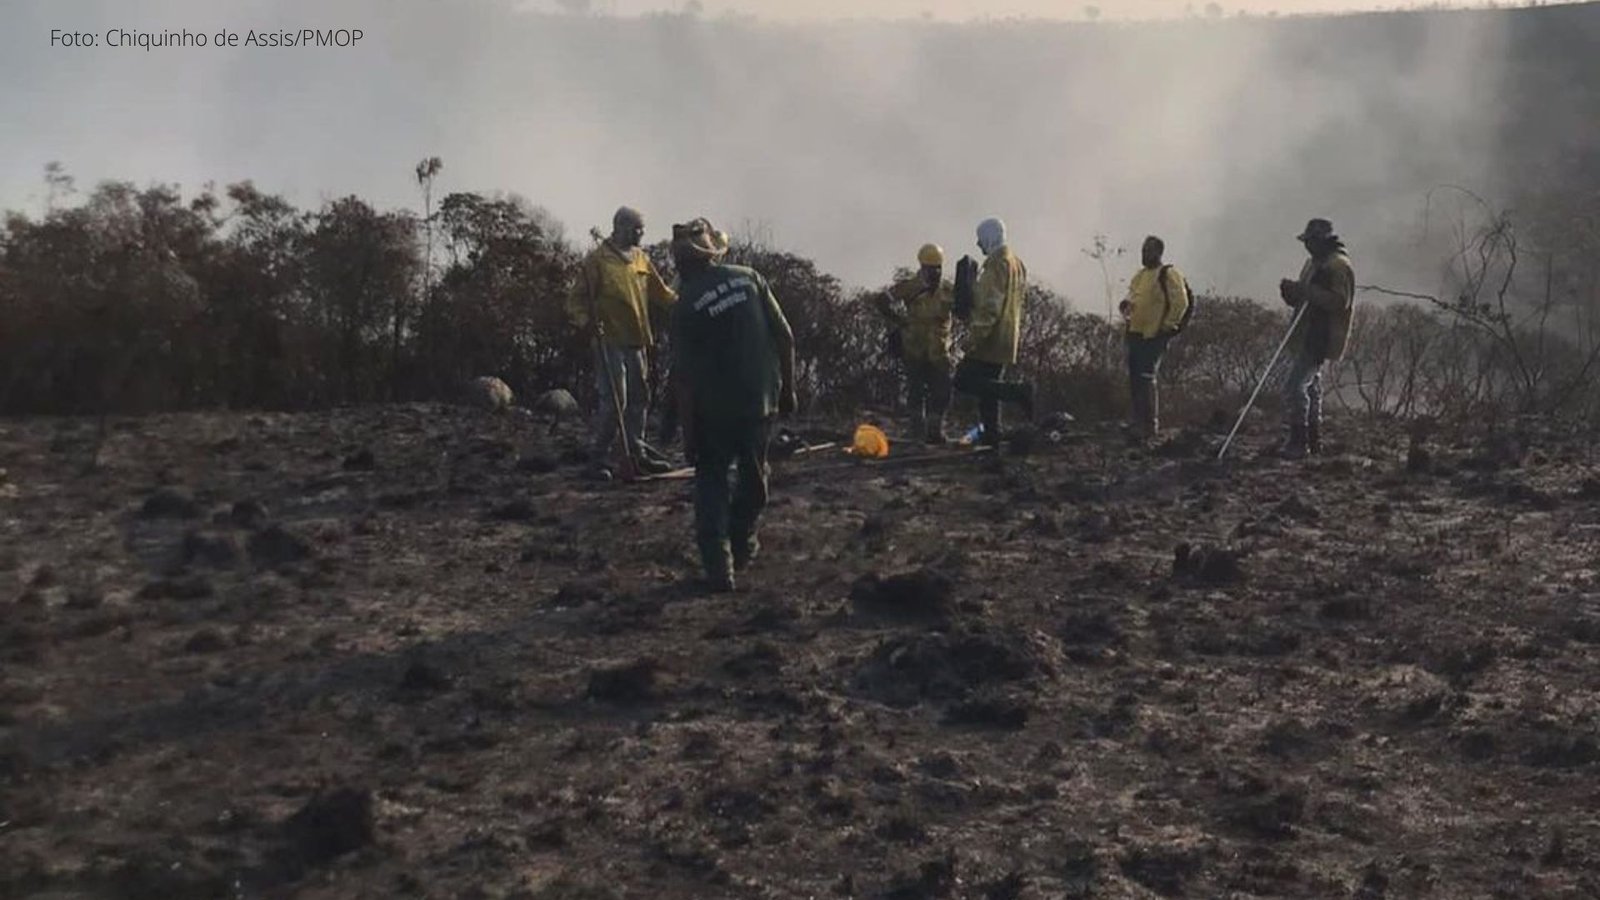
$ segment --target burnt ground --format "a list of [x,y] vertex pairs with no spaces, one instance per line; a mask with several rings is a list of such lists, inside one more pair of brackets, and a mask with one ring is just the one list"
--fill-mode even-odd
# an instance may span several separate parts
[[931,462],[870,464],[823,452],[777,464],[762,556],[732,596],[696,591],[686,481],[624,486],[582,481],[575,430],[552,440],[539,423],[442,407],[396,406],[307,415],[197,414],[114,421],[98,469],[88,470],[94,422],[41,419],[0,425],[0,897],[920,898],[1195,897],[1592,897],[1600,895],[1600,585],[1600,481],[1590,480],[1588,443],[1554,435],[1409,446],[1398,426],[1335,422],[1336,452],[1302,465],[1259,457],[1269,435],[1246,433],[1237,462],[1209,464],[1206,437],[1184,434],[1152,454],[1091,431],[1000,460],[952,451]]

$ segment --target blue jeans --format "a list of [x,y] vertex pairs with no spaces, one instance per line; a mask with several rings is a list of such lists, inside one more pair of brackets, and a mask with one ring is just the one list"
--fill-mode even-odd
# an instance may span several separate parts
[[[640,453],[639,443],[643,434],[648,404],[648,393],[644,370],[644,351],[639,348],[621,348],[604,346],[595,353],[595,374],[597,405],[592,423],[593,451],[597,462],[608,459],[618,435],[618,403],[622,406],[628,451],[636,460]],[[613,399],[613,382],[618,396]]]
[[1289,374],[1285,384],[1286,409],[1291,427],[1304,428],[1314,423],[1320,423],[1322,403],[1321,378],[1322,361],[1297,353],[1292,359]]

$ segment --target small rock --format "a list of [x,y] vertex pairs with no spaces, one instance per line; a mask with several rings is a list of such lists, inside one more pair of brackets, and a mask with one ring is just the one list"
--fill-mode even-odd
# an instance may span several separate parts
[[1009,730],[1019,730],[1025,727],[1030,715],[1030,703],[1022,697],[995,693],[984,693],[956,704],[949,709],[944,720],[946,724]]
[[1045,439],[1039,429],[1023,426],[1013,431],[1008,440],[1008,449],[1011,455],[1021,457],[1030,456],[1039,449]]
[[399,682],[399,690],[409,693],[435,693],[449,689],[452,684],[450,677],[441,669],[423,660],[414,660],[408,665]]
[[886,900],[930,900],[954,896],[954,891],[959,882],[957,876],[957,860],[953,851],[948,851],[944,857],[923,863],[915,876],[902,875],[896,879],[896,884],[884,896]]
[[265,526],[269,517],[268,511],[265,505],[255,500],[241,500],[232,505],[229,515],[231,523],[236,527],[249,530],[256,530]]
[[1282,516],[1289,519],[1301,521],[1315,521],[1321,518],[1321,511],[1298,495],[1293,495],[1277,505],[1277,512]]
[[370,448],[363,447],[345,458],[342,463],[342,468],[347,471],[373,471],[376,467],[375,456]]
[[214,594],[213,584],[201,575],[181,578],[163,579],[145,585],[136,596],[142,600],[172,599],[181,600],[195,600],[207,598]]
[[64,605],[66,609],[77,611],[91,610],[100,607],[105,600],[99,591],[92,589],[74,591],[70,593]]
[[759,641],[746,651],[732,658],[723,664],[723,669],[736,678],[745,679],[760,677],[771,677],[780,674],[784,660],[783,652],[776,646],[768,642]]
[[1352,621],[1370,618],[1372,614],[1372,602],[1370,597],[1363,595],[1349,594],[1324,600],[1319,609],[1319,615],[1325,618],[1340,621]]
[[587,696],[602,701],[617,703],[627,703],[644,701],[653,697],[660,665],[652,659],[642,659],[620,666],[595,670],[591,673],[587,689]]
[[519,455],[516,468],[520,472],[528,474],[545,474],[556,470],[560,464],[557,458],[546,453],[535,451],[529,451]]
[[925,568],[884,578],[872,573],[860,576],[851,587],[850,598],[857,613],[902,619],[925,620],[946,620],[955,612],[954,583],[947,575]]
[[1173,576],[1188,576],[1208,585],[1225,585],[1244,581],[1244,572],[1240,562],[1242,554],[1238,550],[1207,545],[1194,546],[1188,543],[1181,543],[1174,549]]
[[535,410],[548,413],[565,415],[579,412],[579,407],[573,395],[566,390],[558,388],[546,391],[537,397],[531,407]]
[[549,601],[551,605],[559,607],[574,607],[583,605],[587,603],[598,602],[606,596],[605,590],[597,584],[577,581],[563,583]]
[[232,538],[226,535],[203,532],[189,532],[184,539],[182,547],[182,557],[185,564],[197,564],[219,569],[232,568],[239,563],[241,556],[240,550]]
[[197,632],[188,639],[183,646],[183,650],[188,653],[200,654],[217,652],[227,648],[228,642],[219,630],[212,628],[206,628]]
[[198,518],[202,511],[193,498],[186,493],[173,488],[161,488],[147,497],[140,508],[139,516],[149,519],[187,519]]
[[1141,885],[1165,896],[1179,896],[1185,893],[1186,882],[1200,873],[1203,866],[1202,858],[1195,849],[1180,845],[1151,844],[1131,847],[1122,854],[1118,861],[1122,874]]
[[375,840],[375,825],[372,793],[366,789],[341,788],[312,798],[285,822],[285,834],[296,855],[309,866],[322,865],[338,857],[370,845]]
[[252,562],[260,568],[273,568],[292,563],[303,561],[314,555],[314,549],[308,541],[276,524],[251,535],[247,547]]
[[481,376],[471,380],[465,387],[464,398],[467,404],[490,412],[498,412],[510,407],[514,398],[512,390],[505,382],[498,378],[490,376]]
[[534,502],[526,498],[516,498],[495,507],[490,514],[490,518],[499,521],[522,522],[530,522],[536,520],[539,515],[539,510]]

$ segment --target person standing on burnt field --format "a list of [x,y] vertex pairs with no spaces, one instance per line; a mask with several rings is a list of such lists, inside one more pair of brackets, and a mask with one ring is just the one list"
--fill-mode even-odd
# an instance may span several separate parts
[[[913,437],[925,440],[927,444],[943,444],[948,440],[944,432],[945,418],[951,399],[951,313],[954,297],[951,283],[942,279],[944,252],[939,246],[931,243],[921,246],[917,255],[919,270],[914,276],[896,283],[876,298],[878,310],[896,330],[900,357],[904,366]],[[904,313],[895,307],[903,303]]]
[[648,404],[647,354],[653,341],[648,304],[670,307],[677,299],[640,245],[645,229],[642,214],[626,206],[615,212],[612,233],[583,259],[573,291],[567,302],[568,317],[580,328],[590,328],[594,337],[594,358],[597,404],[592,423],[592,473],[609,478],[607,463],[620,435],[625,464],[643,474],[657,474],[672,469],[669,462],[643,441]]
[[1304,307],[1288,340],[1291,364],[1285,387],[1288,439],[1279,452],[1287,459],[1301,459],[1321,452],[1321,373],[1324,362],[1340,360],[1346,350],[1352,327],[1355,280],[1353,267],[1345,246],[1328,219],[1312,218],[1298,237],[1309,255],[1297,279],[1282,279],[1279,286],[1283,302],[1298,310]]
[[1126,320],[1126,343],[1130,390],[1132,435],[1141,442],[1156,438],[1159,431],[1159,368],[1169,343],[1185,323],[1190,304],[1189,288],[1183,274],[1173,265],[1163,263],[1165,245],[1161,237],[1147,236],[1141,248],[1141,269],[1130,279],[1127,297],[1119,307]]
[[[695,534],[707,584],[714,591],[733,591],[735,570],[745,568],[759,552],[758,522],[768,496],[768,448],[774,416],[791,414],[796,409],[794,336],[764,276],[749,268],[720,262],[728,247],[725,236],[702,218],[673,227],[671,250],[680,278],[680,297],[673,314],[672,340],[674,376],[686,457],[694,468]],[[736,469],[735,485],[730,495],[728,473],[730,465]]]
[[970,270],[974,262],[965,256],[958,267],[955,302],[969,323],[963,358],[955,370],[954,388],[978,399],[982,430],[979,443],[996,448],[1001,442],[1000,403],[1018,404],[1029,423],[1034,419],[1034,386],[1030,383],[1004,380],[1005,369],[1017,362],[1026,291],[1026,268],[1007,244],[1005,224],[998,218],[986,219],[977,226],[977,242],[986,257],[976,278],[969,278],[961,269]]

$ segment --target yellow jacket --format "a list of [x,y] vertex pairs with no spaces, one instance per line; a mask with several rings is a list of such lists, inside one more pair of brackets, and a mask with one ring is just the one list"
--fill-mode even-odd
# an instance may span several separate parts
[[1002,246],[988,256],[974,286],[973,304],[965,352],[967,358],[1004,366],[1016,363],[1026,288],[1026,268],[1007,246]]
[[[1130,280],[1127,298],[1132,307],[1128,317],[1127,332],[1151,339],[1177,326],[1189,304],[1186,282],[1181,272],[1174,266],[1141,268]],[[1166,269],[1165,293],[1161,284],[1160,271]]]
[[893,285],[886,292],[889,297],[905,304],[906,311],[903,316],[883,305],[885,314],[902,328],[902,354],[905,360],[940,363],[949,361],[951,337],[951,312],[954,299],[953,287],[949,281],[941,281],[936,288],[930,286],[918,275]]
[[621,252],[608,241],[602,241],[581,263],[576,284],[567,302],[568,317],[580,328],[587,327],[591,320],[591,309],[598,310],[603,342],[610,347],[633,349],[648,346],[654,342],[646,302],[652,302],[665,307],[675,302],[676,294],[666,284],[646,253],[640,247]]

